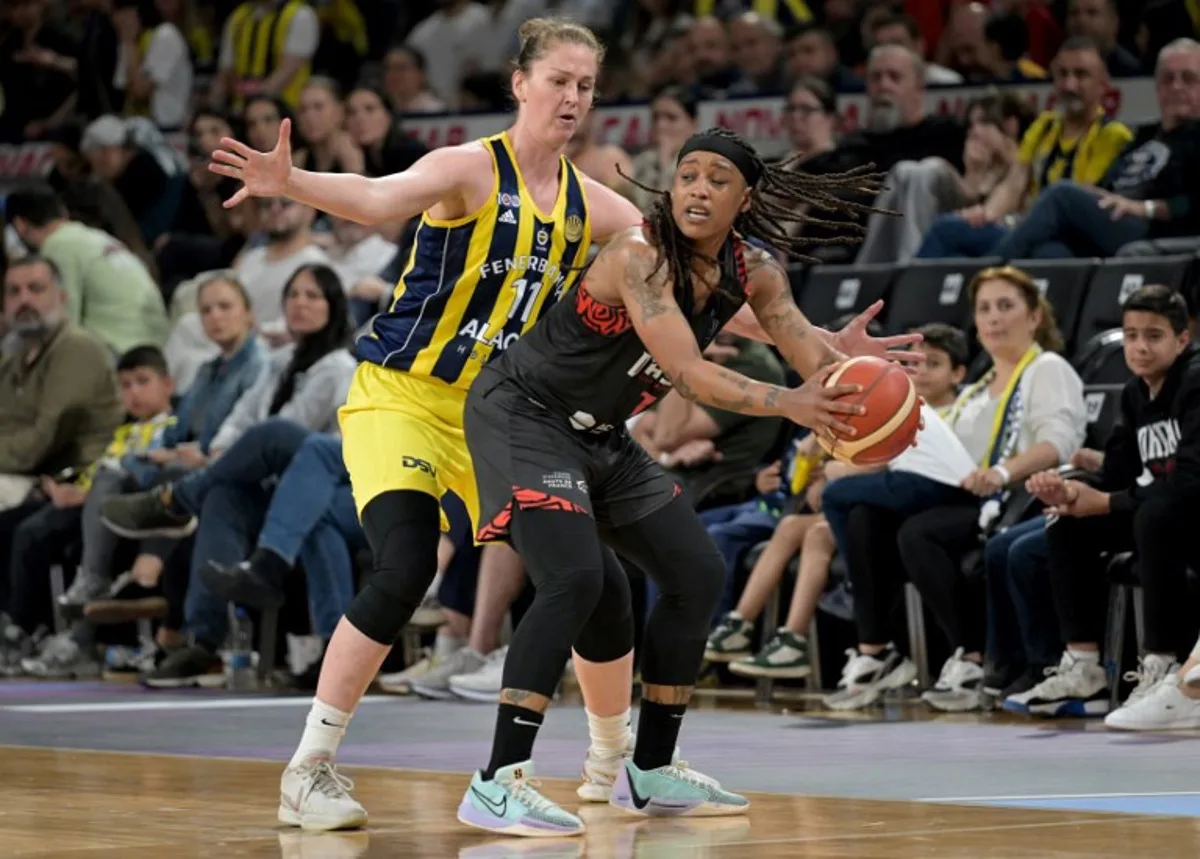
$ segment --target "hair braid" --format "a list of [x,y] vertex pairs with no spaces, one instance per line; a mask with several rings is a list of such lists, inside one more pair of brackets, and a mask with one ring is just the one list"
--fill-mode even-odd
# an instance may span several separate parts
[[[746,150],[760,170],[760,179],[751,190],[749,209],[735,219],[734,230],[743,237],[762,241],[800,261],[820,262],[800,250],[811,245],[853,244],[861,241],[867,229],[856,219],[875,213],[894,215],[898,213],[846,198],[850,196],[876,197],[882,189],[886,173],[876,172],[873,164],[831,174],[811,174],[793,168],[801,156],[795,156],[777,164],[766,165],[751,144],[730,130],[717,127],[701,132],[704,136],[725,138]],[[665,263],[677,285],[688,276],[697,252],[675,224],[669,190],[649,187],[617,169],[624,178],[655,197],[646,218],[648,234],[658,250],[656,273]],[[810,238],[790,234],[785,227],[789,225],[806,225],[845,229],[845,234],[833,237]],[[808,215],[810,209],[852,216],[852,221],[834,221]]]

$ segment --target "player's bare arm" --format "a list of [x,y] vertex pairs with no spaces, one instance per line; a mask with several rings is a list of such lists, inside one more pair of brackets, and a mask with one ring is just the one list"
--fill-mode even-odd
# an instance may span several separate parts
[[844,360],[845,356],[833,348],[821,332],[813,326],[796,305],[786,273],[770,255],[758,249],[746,250],[748,278],[747,286],[748,304],[756,320],[787,361],[802,377],[807,378],[823,367]]
[[278,143],[271,152],[259,152],[237,140],[222,138],[222,148],[213,153],[209,169],[215,173],[239,180],[244,184],[224,205],[234,207],[249,197],[285,197],[355,223],[374,225],[404,221],[428,210],[434,218],[449,220],[464,217],[482,205],[495,180],[490,157],[480,142],[436,149],[423,157],[406,171],[377,179],[349,173],[335,174],[301,170],[292,165],[289,119],[281,123]]
[[783,416],[818,430],[854,431],[836,419],[837,414],[860,414],[861,407],[835,401],[838,396],[857,392],[858,386],[846,385],[822,387],[833,366],[813,377],[813,383],[794,390],[759,382],[704,359],[684,314],[674,299],[668,266],[657,266],[657,252],[646,242],[640,230],[630,230],[607,247],[595,266],[602,267],[595,280],[615,284],[615,297],[592,293],[602,300],[613,300],[624,305],[645,348],[684,398],[729,411],[757,416]]

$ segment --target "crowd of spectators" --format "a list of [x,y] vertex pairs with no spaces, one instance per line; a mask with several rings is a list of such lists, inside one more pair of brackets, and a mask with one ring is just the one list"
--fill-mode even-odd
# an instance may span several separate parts
[[[818,174],[872,165],[889,175],[875,214],[855,225],[828,213],[806,233],[818,261],[791,269],[801,305],[858,309],[855,297],[811,300],[825,270],[900,273],[959,262],[969,275],[944,303],[965,308],[959,318],[922,325],[926,360],[915,380],[928,411],[920,448],[879,471],[832,462],[796,427],[697,406],[673,394],[631,423],[630,433],[687,488],[728,563],[727,588],[707,646],[713,684],[810,676],[817,628],[852,645],[826,707],[856,710],[914,682],[925,667],[902,625],[906,582],[924,603],[942,666],[921,698],[937,711],[973,711],[996,701],[1017,713],[1102,715],[1117,701],[1122,653],[1106,653],[1107,565],[1132,550],[1146,629],[1124,704],[1107,717],[1118,728],[1200,727],[1200,704],[1180,673],[1200,629],[1186,523],[1200,502],[1200,368],[1191,345],[1195,267],[1173,285],[1121,285],[1117,346],[1120,426],[1110,434],[1091,408],[1093,343],[1040,265],[1200,252],[1200,24],[1185,5],[1109,0],[784,0],[379,0],[225,0],[10,0],[0,12],[0,143],[45,143],[54,154],[45,180],[6,193],[0,379],[0,675],[71,678],[134,673],[150,688],[224,684],[232,605],[281,617],[279,660],[299,688],[314,687],[325,641],[369,569],[337,436],[336,415],[353,373],[352,337],[391,296],[417,225],[402,222],[371,231],[282,198],[221,205],[236,190],[205,167],[224,135],[270,149],[291,117],[297,166],[381,176],[408,168],[426,148],[405,130],[406,116],[507,108],[507,66],[521,21],[550,11],[592,25],[610,45],[600,90],[606,101],[641,100],[650,106],[650,145],[629,153],[582,121],[568,153],[580,169],[644,207],[665,184],[705,101],[757,95],[781,98],[791,165]],[[499,693],[507,624],[518,621],[529,591],[519,559],[505,546],[474,547],[465,512],[452,503],[436,579],[412,625],[424,653],[398,647],[376,683],[390,693],[491,700]],[[708,356],[763,382],[790,378],[774,350],[722,336]],[[1133,129],[1108,112],[1115,78],[1153,78],[1156,121]],[[929,113],[930,87],[983,86],[958,115]],[[852,93],[866,98],[858,130],[841,127],[838,99]],[[1019,86],[1042,80],[1054,93],[1045,111],[1033,113]],[[762,631],[774,593],[791,599],[783,625]],[[639,613],[658,595],[631,569]],[[830,241],[858,229],[862,244]],[[813,320],[836,328],[841,312]]]

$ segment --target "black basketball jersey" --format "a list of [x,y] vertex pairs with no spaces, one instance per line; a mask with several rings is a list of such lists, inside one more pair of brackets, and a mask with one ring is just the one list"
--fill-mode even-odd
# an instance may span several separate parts
[[[565,417],[577,431],[608,432],[657,402],[671,389],[671,383],[641,342],[625,308],[598,303],[588,292],[585,274],[572,296],[553,307],[543,320],[488,367],[515,382],[531,399]],[[689,321],[700,349],[704,349],[746,301],[747,272],[742,241],[732,236],[719,251],[720,283],[702,307],[696,308],[691,278],[676,288],[674,298]]]

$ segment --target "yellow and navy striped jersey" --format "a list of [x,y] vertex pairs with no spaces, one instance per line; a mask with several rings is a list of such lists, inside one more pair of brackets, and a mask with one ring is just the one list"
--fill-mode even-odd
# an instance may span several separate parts
[[541,213],[527,190],[506,132],[483,140],[493,159],[494,191],[478,211],[455,221],[440,221],[423,214],[406,267],[394,291],[389,310],[376,316],[369,331],[359,338],[355,348],[359,359],[422,377],[439,379],[465,391],[483,364],[529,330],[540,317],[574,285],[586,261],[590,243],[590,223],[582,176],[564,156],[560,161],[560,186],[553,210]]

